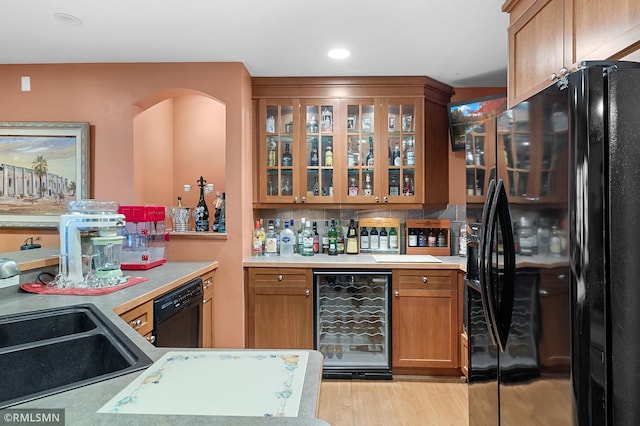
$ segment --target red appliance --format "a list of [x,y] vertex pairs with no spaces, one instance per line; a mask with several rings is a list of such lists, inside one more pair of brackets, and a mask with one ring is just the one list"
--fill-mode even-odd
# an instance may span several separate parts
[[165,230],[165,208],[161,206],[119,206],[118,213],[125,215],[126,225],[120,232],[125,238],[123,244],[121,270],[146,270],[160,265],[166,262],[165,251],[168,234]]

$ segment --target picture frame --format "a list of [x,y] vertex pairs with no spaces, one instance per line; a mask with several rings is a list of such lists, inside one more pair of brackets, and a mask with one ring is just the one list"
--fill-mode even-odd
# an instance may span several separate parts
[[59,216],[67,212],[67,202],[89,198],[90,182],[90,124],[85,122],[0,122],[0,227],[57,227],[59,223]]
[[484,122],[497,116],[506,110],[507,104],[507,99],[506,94],[497,94],[484,97],[449,103],[447,105],[447,112],[451,146],[453,152],[460,151],[464,151],[466,146],[466,134]]

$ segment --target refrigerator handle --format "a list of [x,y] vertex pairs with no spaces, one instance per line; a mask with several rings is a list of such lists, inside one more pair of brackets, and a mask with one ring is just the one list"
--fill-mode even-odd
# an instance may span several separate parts
[[[500,180],[497,185],[495,199],[490,213],[494,226],[496,217],[499,219],[503,247],[502,282],[502,286],[497,286],[500,290],[500,297],[495,297],[492,286],[487,286],[488,292],[488,299],[495,302],[490,304],[491,308],[495,307],[496,311],[492,312],[494,322],[495,332],[500,350],[505,350],[511,325],[515,293],[514,295],[514,289],[516,268],[514,236],[511,219],[509,203],[502,180]],[[492,273],[490,268],[488,274]],[[500,276],[496,277],[499,281]]]
[[495,196],[496,182],[493,178],[489,183],[483,208],[481,224],[479,232],[480,241],[478,253],[479,271],[479,279],[481,299],[484,316],[488,331],[492,344],[497,344],[497,336],[495,333],[495,329],[489,309],[491,304],[487,292],[488,283],[487,276],[490,257],[487,254],[486,247],[490,245],[487,237],[490,223],[490,212]]

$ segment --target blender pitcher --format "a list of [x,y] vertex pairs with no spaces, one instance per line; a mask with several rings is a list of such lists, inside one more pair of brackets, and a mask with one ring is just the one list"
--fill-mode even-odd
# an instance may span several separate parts
[[95,261],[95,275],[97,280],[105,284],[111,285],[116,284],[120,284],[122,280],[123,274],[120,268],[123,242],[124,236],[103,236],[92,238],[93,248],[93,252],[96,256]]

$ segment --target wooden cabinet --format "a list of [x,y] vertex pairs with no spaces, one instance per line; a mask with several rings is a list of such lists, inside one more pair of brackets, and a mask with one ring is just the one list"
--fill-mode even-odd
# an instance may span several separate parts
[[394,373],[406,369],[451,369],[452,373],[459,372],[459,344],[460,334],[458,320],[457,274],[455,270],[393,270],[392,312],[392,332],[393,348],[392,352]]
[[247,301],[246,336],[246,344],[247,348],[272,349],[313,349],[313,282],[311,269],[283,268],[249,268],[245,274],[246,281],[245,285]]
[[460,364],[461,370],[464,376],[468,378],[469,363],[468,344],[468,337],[466,332],[460,334]]
[[201,340],[203,348],[211,348],[215,347],[214,328],[214,279],[213,272],[203,275],[202,277],[203,283],[203,298],[202,321],[202,335]]
[[[435,128],[432,121],[425,120],[425,99],[429,99],[430,110],[437,112],[440,105],[446,122],[445,106],[452,94],[451,88],[423,77],[345,79],[293,78],[284,80],[279,78],[254,78],[253,92],[258,110],[256,114],[258,167],[257,181],[254,187],[258,192],[257,207],[278,204],[348,204],[355,205],[398,204],[413,206],[425,203],[446,203],[448,199],[448,168],[442,169],[442,164],[447,164],[448,150],[440,150],[440,145],[448,146],[446,129]],[[430,175],[435,181],[425,182],[426,168],[431,166]],[[427,148],[427,143],[436,147],[432,149]]]
[[550,74],[560,74],[562,69],[573,69],[582,60],[624,59],[640,49],[640,11],[635,0],[592,0],[588,1],[568,0],[506,0],[502,9],[510,14],[509,39],[509,81],[508,85],[509,105],[513,106],[550,84]]
[[121,314],[120,317],[139,333],[153,344],[154,338],[152,335],[153,327],[153,301],[150,300],[142,304]]

